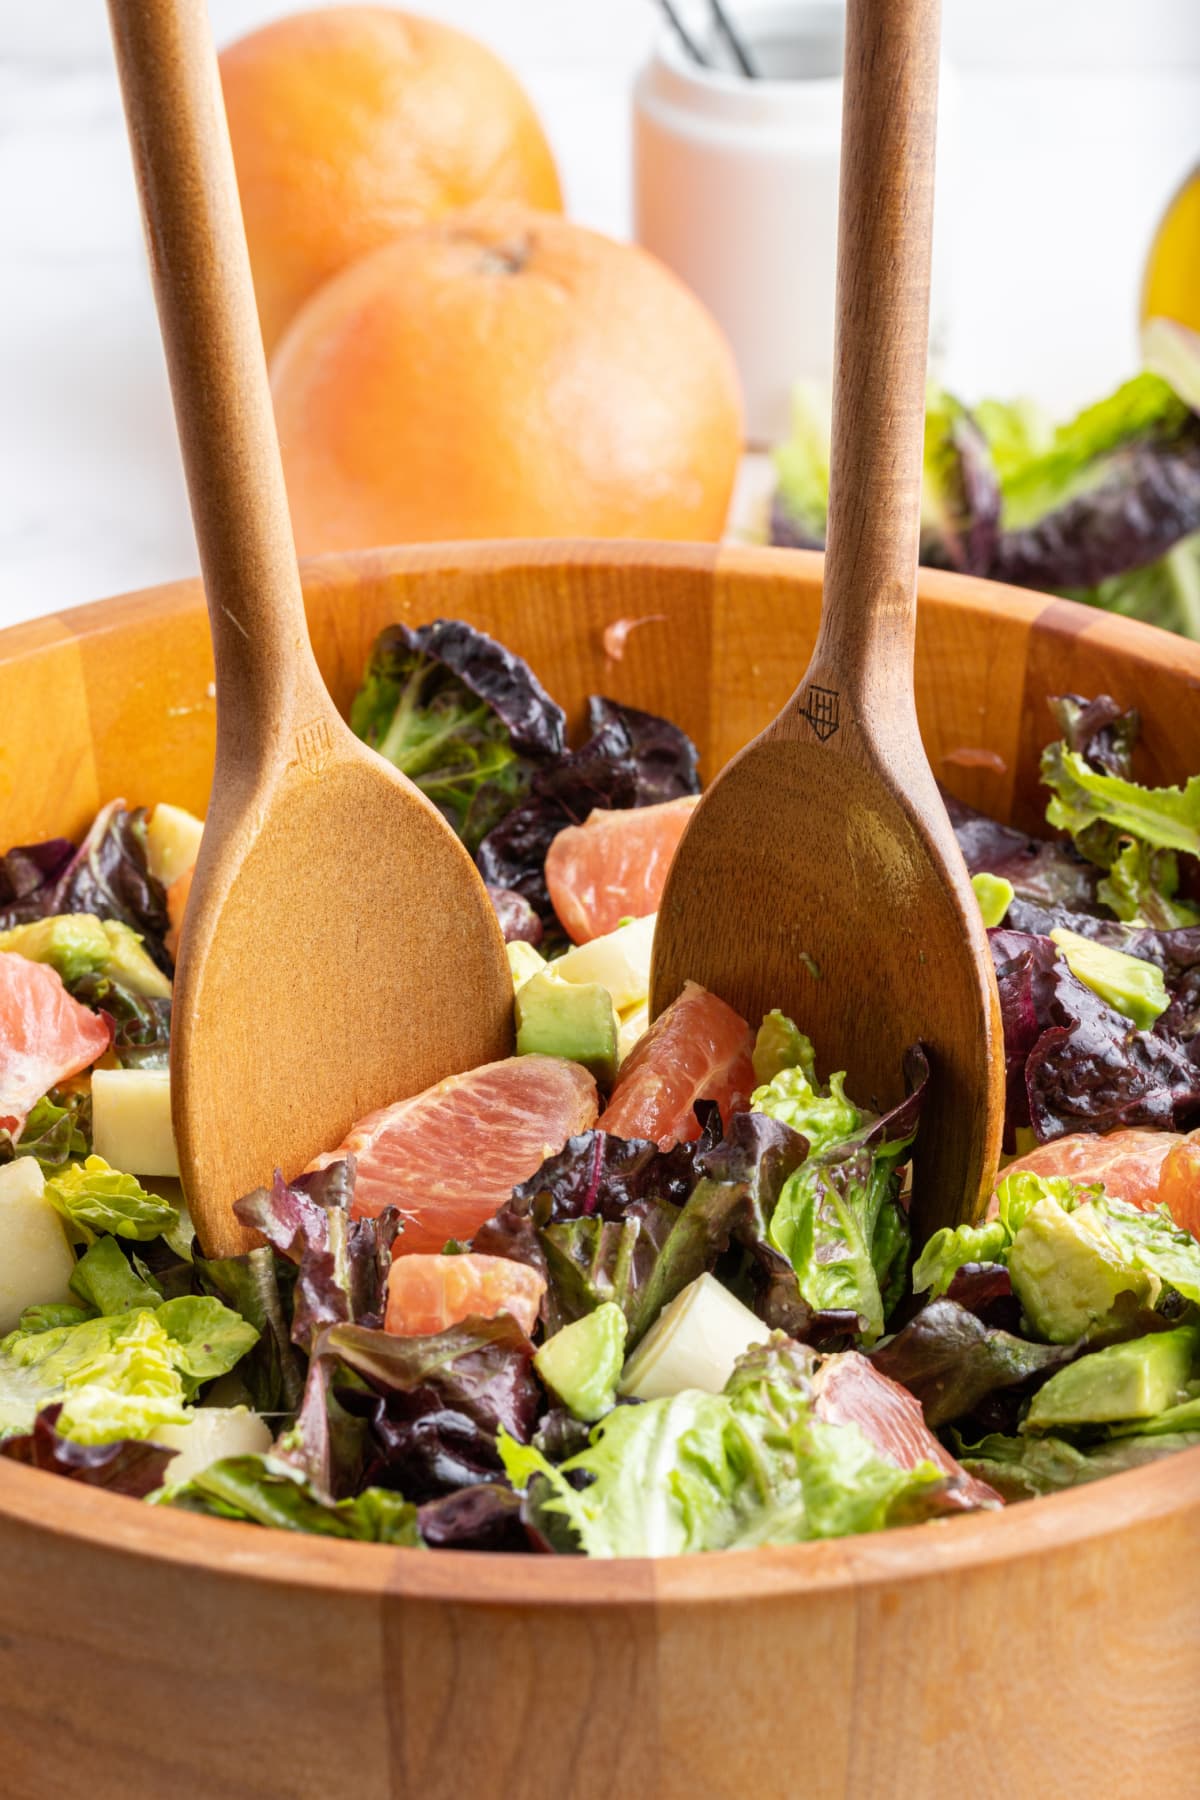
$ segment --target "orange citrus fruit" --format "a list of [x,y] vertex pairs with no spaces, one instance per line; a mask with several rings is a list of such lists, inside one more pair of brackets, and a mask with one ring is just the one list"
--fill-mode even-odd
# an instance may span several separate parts
[[445,25],[383,6],[350,6],[293,14],[230,44],[220,57],[223,89],[265,343],[269,351],[301,303],[338,270],[414,221],[440,216],[488,195],[554,210],[561,208],[561,191],[552,155],[529,100],[509,70],[484,46]]
[[731,355],[713,320],[682,283],[649,255],[544,212],[491,205],[410,230],[336,275],[297,314],[274,353],[272,385],[296,541],[303,554],[404,542],[523,536],[716,540],[723,530],[741,449],[740,400]]
[[694,1140],[701,1131],[693,1109],[697,1100],[716,1100],[726,1125],[733,1112],[747,1109],[755,1081],[751,1057],[752,1035],[746,1022],[727,1004],[694,982],[687,982],[678,998],[651,1025],[622,1065],[616,1088],[599,1124],[613,1136],[654,1140],[664,1151],[680,1141]]
[[56,1083],[89,1067],[106,1051],[112,1039],[108,1021],[70,996],[56,970],[11,951],[0,954],[0,1127],[17,1138],[33,1105]]
[[492,1318],[502,1311],[511,1314],[528,1337],[534,1329],[546,1281],[535,1268],[500,1256],[473,1254],[412,1254],[397,1258],[389,1274],[385,1329],[399,1336],[434,1335],[470,1317]]
[[513,1187],[528,1178],[573,1135],[593,1126],[599,1104],[593,1076],[576,1063],[537,1054],[506,1059],[446,1078],[420,1094],[374,1112],[355,1124],[340,1147],[316,1159],[311,1168],[320,1168],[350,1152],[358,1159],[353,1209],[355,1216],[377,1215],[388,1205],[401,1209],[406,1222],[393,1254],[441,1251],[449,1238],[467,1239],[510,1198]]
[[579,944],[614,930],[624,917],[643,917],[657,911],[671,862],[698,798],[686,797],[645,807],[593,811],[582,826],[566,827],[552,840],[545,861],[545,880],[556,914],[573,941]]

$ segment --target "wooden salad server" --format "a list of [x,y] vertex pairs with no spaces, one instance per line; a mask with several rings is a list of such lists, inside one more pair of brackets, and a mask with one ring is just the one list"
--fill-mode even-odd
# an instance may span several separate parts
[[288,1177],[340,1141],[356,1118],[444,1077],[511,1052],[512,987],[499,925],[472,860],[441,815],[409,781],[352,735],[329,698],[310,646],[215,54],[203,0],[110,0],[109,9],[209,613],[216,669],[217,743],[214,785],[177,968],[171,1055],[173,1115],[183,1182],[203,1246],[210,1255],[235,1254],[253,1240],[230,1211],[233,1201],[281,1168]]
[[651,983],[651,1014],[663,1010],[690,977],[721,995],[753,1023],[770,1007],[781,1007],[813,1038],[821,1071],[847,1070],[850,1093],[880,1108],[902,1097],[904,1053],[919,1040],[928,1048],[932,1072],[914,1160],[913,1223],[918,1235],[977,1215],[996,1172],[1004,1108],[1002,1036],[995,978],[979,909],[919,736],[913,682],[939,35],[939,0],[848,0],[847,17],[830,502],[822,613],[816,646],[801,684],[775,721],[724,769],[701,800],[675,858],[659,910]]

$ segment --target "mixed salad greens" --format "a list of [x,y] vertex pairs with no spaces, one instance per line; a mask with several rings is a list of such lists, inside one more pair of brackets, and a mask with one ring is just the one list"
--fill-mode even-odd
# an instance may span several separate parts
[[[927,403],[921,541],[921,562],[1074,598],[1200,639],[1200,340],[1181,326],[1157,319],[1146,342],[1147,369],[1068,422],[1056,425],[1033,402],[985,400],[970,407],[943,389],[931,390]],[[791,437],[775,451],[776,481],[768,533],[773,543],[795,547],[823,547],[828,495],[828,403],[818,390],[804,385],[796,390]]]
[[[335,1537],[414,1546],[639,1556],[803,1541],[999,1507],[1200,1444],[1200,1136],[1200,989],[1200,780],[1156,790],[1133,779],[1139,720],[1107,697],[1052,700],[1061,735],[1043,754],[1051,836],[1033,838],[949,801],[990,932],[1006,1031],[1008,1164],[987,1219],[911,1244],[906,1179],[929,1069],[920,1045],[909,1054],[904,1102],[881,1116],[860,1102],[851,1072],[822,1073],[800,1025],[777,1012],[751,1026],[702,989],[685,990],[688,1031],[643,1027],[653,918],[642,915],[569,948],[547,881],[547,851],[598,813],[679,808],[699,787],[695,749],[672,723],[595,696],[583,746],[569,748],[564,715],[520,658],[459,620],[381,636],[351,714],[355,729],[425,788],[478,859],[509,941],[522,1075],[565,1057],[609,1098],[587,1129],[558,1131],[469,1234],[415,1255],[414,1233],[436,1229],[438,1181],[429,1181],[429,1215],[388,1185],[370,1135],[236,1203],[262,1243],[244,1255],[213,1260],[196,1244],[173,1168],[167,1067],[172,951],[201,824],[175,808],[104,807],[84,841],[17,847],[0,859],[0,1456],[167,1507]],[[504,1120],[489,1127],[503,1168]]]

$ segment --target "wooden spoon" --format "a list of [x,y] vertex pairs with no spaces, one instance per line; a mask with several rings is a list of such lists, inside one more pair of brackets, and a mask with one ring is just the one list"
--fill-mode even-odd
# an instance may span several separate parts
[[234,1254],[252,1241],[230,1212],[233,1200],[281,1169],[293,1176],[367,1112],[511,1050],[512,987],[498,923],[470,857],[436,809],[397,771],[355,738],[333,707],[311,653],[217,68],[203,0],[110,0],[109,9],[209,611],[217,679],[217,751],[213,793],[189,901],[175,987],[171,1062],[174,1122],[183,1181],[202,1243],[210,1255]]
[[901,1097],[903,1053],[919,1039],[929,1048],[932,1075],[914,1166],[914,1227],[920,1234],[975,1215],[995,1175],[1003,1119],[1004,1085],[998,996],[980,913],[919,737],[913,682],[940,0],[850,0],[847,13],[833,428],[828,541],[820,632],[805,679],[775,721],[726,767],[702,799],[675,857],[660,910],[650,987],[653,1013],[668,1005],[689,977],[711,988],[754,1022],[770,1007],[782,1007],[812,1036],[823,1071],[846,1069],[851,1093],[880,1107]]

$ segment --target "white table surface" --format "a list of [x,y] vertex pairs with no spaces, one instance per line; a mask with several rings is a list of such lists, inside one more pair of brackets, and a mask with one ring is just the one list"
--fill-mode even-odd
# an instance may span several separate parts
[[[60,0],[35,6],[0,6],[0,624],[193,571],[195,559],[101,0]],[[946,0],[948,50],[962,81],[961,192],[947,378],[966,397],[1027,392],[1064,411],[1099,397],[1137,365],[1136,308],[1139,273],[1154,224],[1173,189],[1200,155],[1200,9],[1195,0]],[[424,0],[420,9],[477,32],[510,61],[534,96],[561,163],[571,213],[585,223],[623,236],[629,229],[629,100],[631,83],[657,22],[648,0]],[[265,0],[210,0],[216,35],[223,42],[284,9]],[[745,492],[762,486],[751,470]]]

